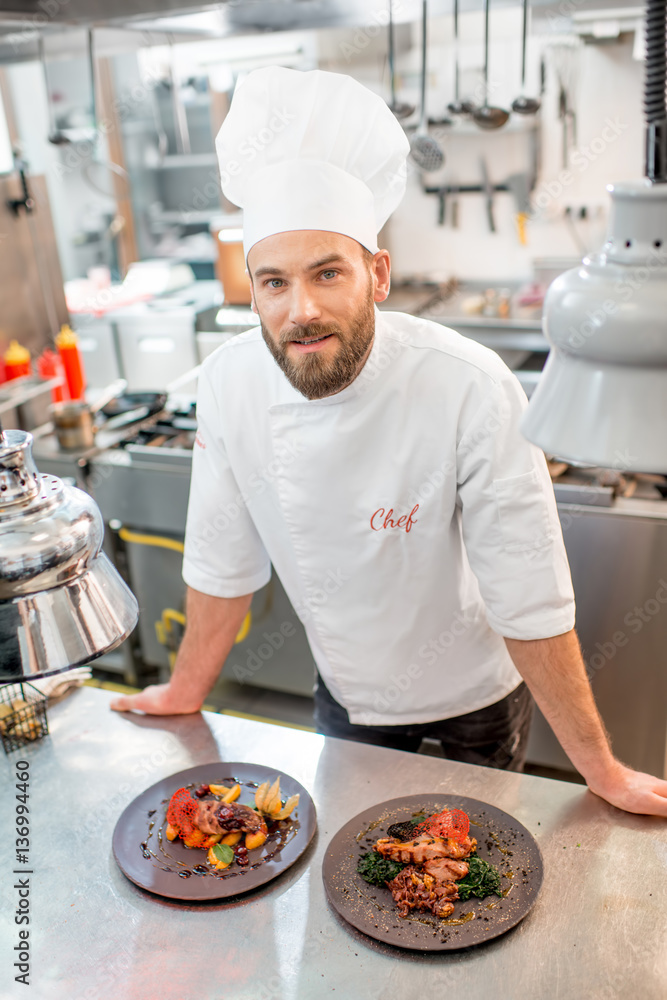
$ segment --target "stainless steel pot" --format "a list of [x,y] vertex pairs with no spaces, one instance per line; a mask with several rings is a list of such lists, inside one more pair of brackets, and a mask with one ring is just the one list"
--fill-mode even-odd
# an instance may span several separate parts
[[95,414],[111,401],[122,394],[127,388],[127,381],[119,378],[104,389],[92,404],[82,401],[70,401],[53,404],[50,410],[59,446],[63,450],[71,451],[88,449],[94,447],[96,427],[94,419]]

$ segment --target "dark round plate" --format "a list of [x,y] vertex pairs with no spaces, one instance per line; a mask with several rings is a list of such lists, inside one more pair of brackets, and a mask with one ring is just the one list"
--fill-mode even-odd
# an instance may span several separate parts
[[[140,794],[125,808],[114,829],[112,847],[116,861],[126,877],[142,888],[165,897],[181,900],[211,900],[234,896],[250,891],[270,881],[294,864],[310,843],[316,828],[315,808],[309,793],[298,781],[277,769],[244,762],[213,762],[186,769],[163,779]],[[298,792],[300,800],[292,816],[276,825],[264,846],[249,852],[249,866],[241,869],[235,863],[223,872],[215,872],[206,865],[206,852],[201,849],[188,849],[180,839],[169,843],[164,835],[167,805],[172,795],[181,787],[234,782],[241,784],[240,804],[254,805],[255,788],[264,781],[273,781],[279,776],[282,801]],[[192,872],[196,866],[203,866],[203,873]]]
[[[496,807],[478,800],[461,796],[424,794],[407,796],[380,803],[355,816],[334,836],[325,853],[322,872],[327,896],[334,909],[352,926],[378,941],[403,948],[427,951],[444,951],[464,948],[491,940],[512,928],[523,919],[535,903],[543,879],[543,865],[538,845],[528,830],[514,818]],[[503,895],[455,902],[455,909],[450,920],[443,920],[423,911],[402,919],[388,889],[369,885],[355,871],[361,856],[372,849],[377,839],[387,836],[387,829],[392,823],[408,820],[421,813],[434,814],[447,807],[464,809],[471,821],[470,835],[478,840],[477,855],[500,868]]]

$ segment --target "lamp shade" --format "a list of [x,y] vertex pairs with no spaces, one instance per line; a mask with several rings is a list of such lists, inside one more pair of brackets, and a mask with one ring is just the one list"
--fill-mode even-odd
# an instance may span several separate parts
[[609,235],[601,253],[584,259],[580,266],[562,274],[550,285],[544,302],[543,330],[552,350],[522,422],[523,434],[550,455],[578,464],[632,471],[667,473],[667,185],[642,181],[608,185],[612,200]]
[[32,455],[32,436],[24,431],[10,430],[0,434],[0,683],[43,677],[89,661],[116,647],[133,629],[139,616],[136,599],[101,549],[105,529],[98,508],[90,496],[52,476],[38,474]]

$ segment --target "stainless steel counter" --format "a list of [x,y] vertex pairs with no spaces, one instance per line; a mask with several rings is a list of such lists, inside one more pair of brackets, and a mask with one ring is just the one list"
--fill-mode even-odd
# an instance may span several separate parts
[[[11,802],[14,762],[22,757],[30,761],[32,991],[28,991],[9,974],[18,929],[12,921],[16,903],[13,824],[5,826],[2,901],[2,1000],[30,995],[43,1000],[318,1000],[326,996],[387,1000],[454,995],[471,1000],[614,1000],[621,995],[663,1000],[667,978],[667,923],[663,914],[667,888],[667,822],[620,813],[578,786],[321,737],[313,734],[208,713],[169,719],[120,716],[108,710],[109,694],[86,687],[49,710],[50,736],[12,755],[1,765],[5,815]],[[394,950],[347,928],[327,905],[321,879],[321,861],[328,841],[347,820],[376,801],[421,791],[458,793],[488,801],[514,815],[536,836],[544,856],[546,882],[534,910],[512,933],[467,952],[428,955]],[[304,856],[275,882],[229,902],[184,905],[152,896],[131,884],[118,870],[111,852],[111,836],[119,814],[138,793],[161,778],[192,765],[225,759],[252,761],[277,767],[299,779],[311,792],[318,811],[319,833]]]

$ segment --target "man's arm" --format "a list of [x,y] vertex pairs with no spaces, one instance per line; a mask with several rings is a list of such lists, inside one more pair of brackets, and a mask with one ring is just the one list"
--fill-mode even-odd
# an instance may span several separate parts
[[170,683],[150,686],[137,695],[120,697],[111,702],[111,708],[120,711],[137,710],[156,715],[186,714],[199,711],[207,695],[213,686],[230,651],[252,601],[252,594],[230,599],[210,596],[188,587],[186,605],[186,630],[181,643]]
[[590,790],[619,808],[635,813],[667,816],[667,781],[628,768],[614,757],[590,687],[576,634],[573,630],[561,635],[540,640],[526,641],[505,638],[506,645],[515,664],[572,763],[585,779]]

